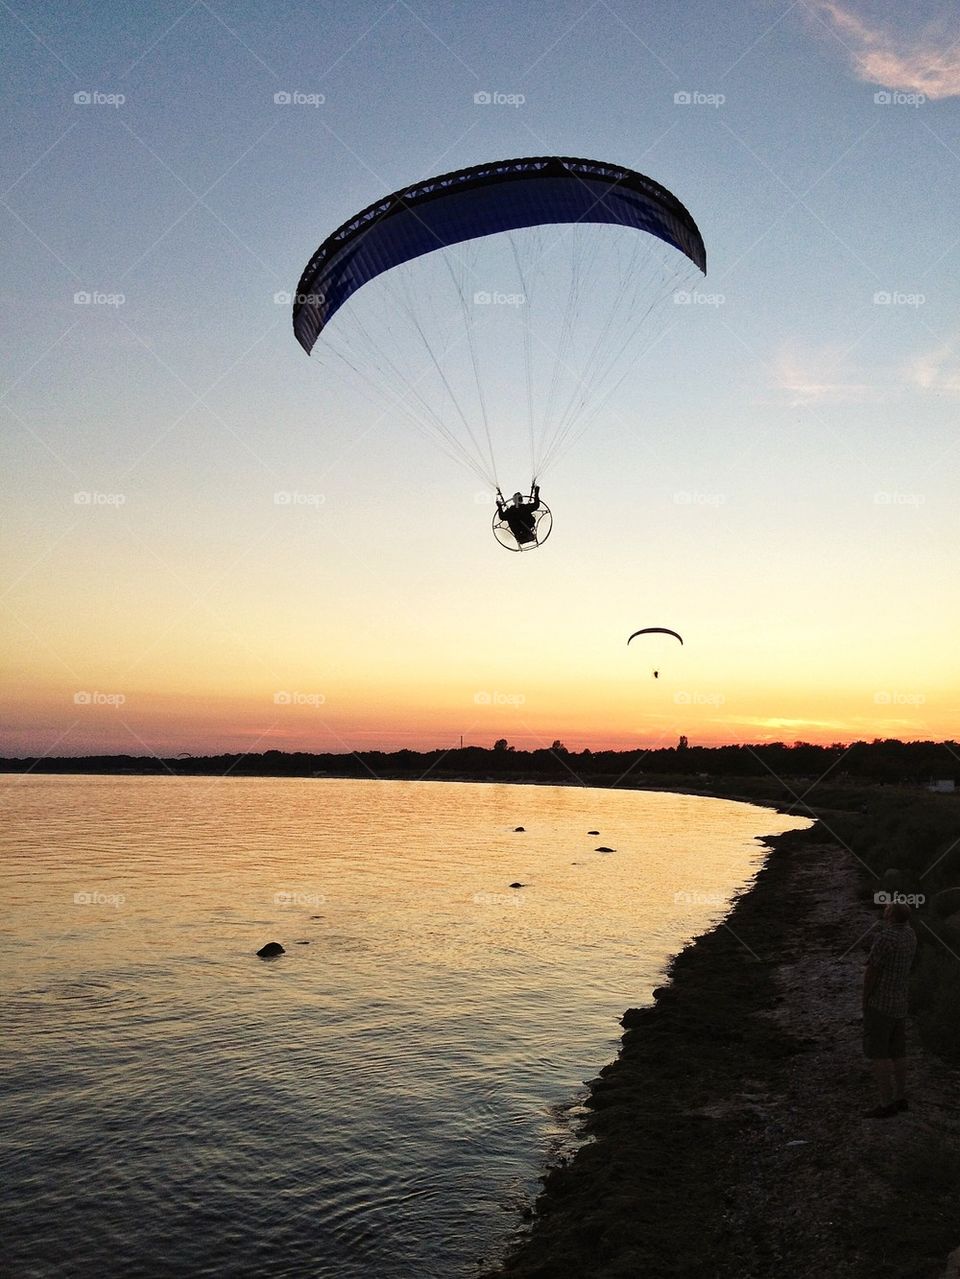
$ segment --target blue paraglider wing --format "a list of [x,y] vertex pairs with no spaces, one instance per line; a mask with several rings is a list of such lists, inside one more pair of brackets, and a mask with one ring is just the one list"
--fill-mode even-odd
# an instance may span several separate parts
[[322,243],[303,273],[294,301],[293,322],[296,338],[309,354],[325,325],[357,290],[383,272],[432,251],[492,234],[545,224],[604,223],[632,227],[655,236],[680,251],[704,272],[706,268],[705,248],[699,231],[689,212],[669,191],[647,177],[620,166],[563,156],[517,159],[468,168],[412,185],[381,199],[345,223]]

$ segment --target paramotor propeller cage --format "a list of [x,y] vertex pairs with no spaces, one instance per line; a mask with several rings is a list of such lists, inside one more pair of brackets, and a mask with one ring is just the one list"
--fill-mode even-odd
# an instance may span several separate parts
[[[499,509],[495,510],[492,521],[492,529],[498,543],[506,549],[515,552],[529,551],[537,548],[547,540],[552,529],[552,514],[548,506],[541,499],[535,512],[532,512],[533,518],[530,538],[520,541],[511,528],[507,519],[501,515]],[[525,497],[519,505],[511,498],[503,503],[504,510],[508,512],[518,506],[533,502],[533,497]]]

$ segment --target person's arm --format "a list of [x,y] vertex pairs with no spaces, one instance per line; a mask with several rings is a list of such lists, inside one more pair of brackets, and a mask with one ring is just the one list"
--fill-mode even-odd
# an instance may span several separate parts
[[864,973],[864,978],[862,1000],[862,1009],[866,1010],[869,998],[875,988],[879,974],[879,967],[869,960]]
[[881,960],[883,945],[883,937],[878,937],[871,948],[864,975],[862,999],[862,1008],[866,1009],[869,998],[876,986],[879,978]]

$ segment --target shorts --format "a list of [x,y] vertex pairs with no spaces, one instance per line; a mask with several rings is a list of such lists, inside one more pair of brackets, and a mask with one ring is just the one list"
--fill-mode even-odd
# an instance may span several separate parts
[[864,1011],[863,1024],[863,1049],[865,1057],[871,1060],[895,1060],[904,1058],[906,1054],[906,1040],[905,1035],[906,1019],[894,1017],[867,1006]]

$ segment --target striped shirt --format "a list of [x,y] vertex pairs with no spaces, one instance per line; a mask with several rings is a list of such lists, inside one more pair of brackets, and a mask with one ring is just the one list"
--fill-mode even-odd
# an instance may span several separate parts
[[876,981],[866,1003],[869,1007],[888,1016],[900,1019],[907,1017],[909,977],[917,943],[916,934],[908,924],[894,925],[883,923],[869,953],[868,963],[877,971]]

